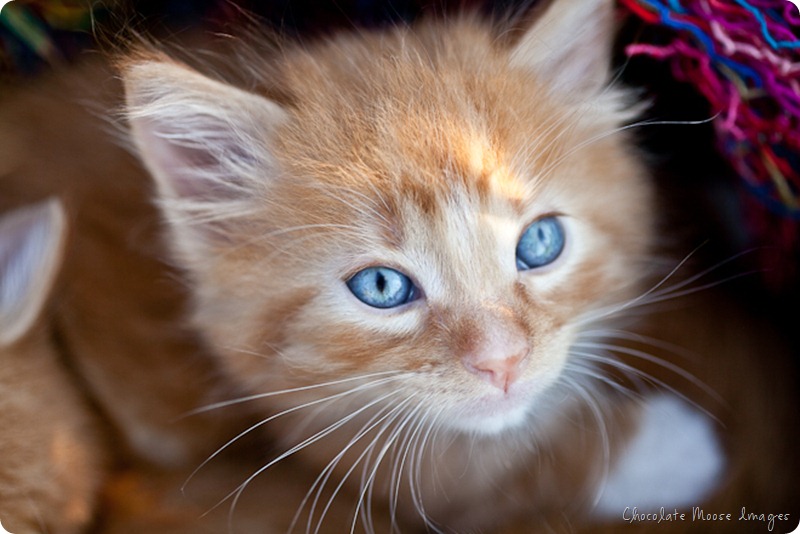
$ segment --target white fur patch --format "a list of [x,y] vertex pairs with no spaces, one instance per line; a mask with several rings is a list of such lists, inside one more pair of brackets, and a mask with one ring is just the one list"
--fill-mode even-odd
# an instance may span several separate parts
[[725,457],[718,439],[714,431],[714,421],[698,410],[672,395],[663,394],[651,397],[645,406],[638,433],[634,437],[617,465],[608,477],[595,510],[596,517],[620,518],[625,507],[637,507],[641,513],[657,511],[662,507],[669,509],[699,504],[718,484],[725,467]]

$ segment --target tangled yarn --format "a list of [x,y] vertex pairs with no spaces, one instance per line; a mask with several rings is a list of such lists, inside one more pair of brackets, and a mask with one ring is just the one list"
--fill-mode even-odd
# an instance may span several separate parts
[[789,254],[798,244],[798,222],[800,218],[800,14],[797,7],[786,0],[619,0],[633,14],[648,23],[671,29],[672,40],[666,44],[644,43],[629,44],[625,49],[628,56],[645,55],[668,62],[676,79],[690,83],[708,102],[715,117],[714,124],[718,146],[761,209],[748,210],[750,229],[764,242],[774,243]]

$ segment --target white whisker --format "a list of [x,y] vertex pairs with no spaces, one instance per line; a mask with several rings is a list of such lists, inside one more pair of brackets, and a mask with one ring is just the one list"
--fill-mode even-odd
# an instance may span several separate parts
[[[366,525],[372,525],[371,512],[371,489],[378,471],[383,459],[389,450],[393,448],[396,444],[396,440],[409,423],[421,409],[421,405],[417,405],[417,407],[406,413],[402,420],[395,427],[389,435],[386,440],[373,464],[373,468],[365,480],[362,476],[361,484],[362,488],[357,505],[357,509],[362,509],[367,510],[367,516],[365,520]],[[355,519],[351,528],[351,534],[355,531],[356,524]],[[369,459],[365,464],[365,469],[369,464]],[[413,399],[410,396],[409,400]],[[369,497],[366,496],[369,492]]]
[[581,331],[578,335],[578,340],[582,340],[585,338],[591,341],[599,339],[618,339],[636,342],[654,347],[679,356],[685,359],[693,359],[698,355],[687,350],[682,346],[635,332],[631,332],[624,330],[608,328],[609,329],[589,329]]
[[349,390],[313,400],[284,410],[270,416],[242,431],[219,448],[201,463],[189,476],[182,486],[184,492],[186,487],[197,474],[201,470],[210,462],[234,443],[246,435],[276,419],[283,416],[306,408],[324,403],[329,403],[342,398],[403,378],[403,375],[396,375],[391,377],[373,381],[356,387]]
[[640,295],[623,303],[611,305],[596,309],[584,315],[576,321],[576,325],[582,325],[608,317],[620,314],[622,312],[645,306],[650,306],[662,302],[676,299],[712,288],[742,277],[752,275],[754,271],[748,271],[732,275],[719,280],[693,287],[687,287],[727,264],[751,252],[747,251],[741,252],[721,261],[710,267],[670,286],[665,286],[700,248],[699,246],[687,254],[687,255],[652,287]]
[[[215,403],[188,412],[183,416],[186,417],[255,400],[307,391],[333,386],[380,376],[393,375],[398,375],[398,371],[385,371],[349,377],[317,384],[302,386],[252,395]],[[392,378],[403,378],[400,376],[396,376]]]
[[610,136],[632,129],[645,126],[654,126],[677,125],[681,126],[690,125],[700,125],[712,122],[720,114],[719,113],[706,119],[691,121],[655,120],[648,119],[625,125],[615,128],[589,138],[573,146],[567,151],[562,154],[539,173],[540,176],[546,177],[565,160],[577,152],[589,146]]
[[688,254],[664,276],[655,284],[638,296],[625,302],[602,307],[585,314],[575,322],[576,325],[581,326],[594,321],[619,314],[621,312],[641,305],[648,302],[648,297],[659,289],[681,269],[697,251],[700,247],[697,247]]
[[[323,519],[333,502],[333,500],[360,463],[368,461],[378,441],[383,435],[383,434],[402,412],[403,409],[411,402],[412,398],[409,397],[395,407],[371,425],[361,433],[347,446],[348,450],[355,442],[368,433],[378,428],[377,433],[370,442],[358,456],[354,461],[352,465],[345,473],[329,499],[325,507],[315,530],[315,534],[318,534],[321,528]],[[355,508],[351,532],[355,528],[361,507],[363,503],[360,497]]]
[[[700,405],[675,388],[645,372],[637,368],[624,363],[608,355],[601,355],[588,352],[572,351],[571,353],[577,356],[611,366],[622,371],[630,378],[640,384],[642,379],[670,393],[696,408],[715,421],[720,422],[718,418]],[[708,393],[714,397],[719,398],[717,394],[709,388]],[[701,381],[699,387],[708,388]],[[724,402],[721,398],[719,402]]]
[[424,414],[420,415],[422,408],[425,405],[424,401],[419,404],[419,409],[413,413],[414,420],[411,426],[407,430],[404,438],[399,444],[399,448],[403,451],[402,454],[398,454],[392,466],[390,484],[390,516],[393,529],[399,530],[396,521],[397,508],[400,495],[402,481],[407,459],[409,454],[410,444],[425,424],[431,409],[427,409]]
[[610,377],[597,370],[593,366],[587,365],[582,365],[578,362],[568,362],[565,366],[565,371],[577,373],[604,383],[613,389],[632,399],[639,399],[632,390],[615,381]]
[[[306,527],[306,532],[311,532],[314,515],[323,491],[333,471],[343,457],[346,451],[340,451],[323,469],[317,477],[307,492],[297,509],[293,518],[289,531],[293,530],[299,520],[301,512],[306,506],[312,494],[316,494],[311,504]],[[378,418],[389,409],[389,405],[384,405],[364,423],[359,431],[354,435],[359,436]],[[353,437],[350,441],[351,444],[355,443],[359,438]],[[372,406],[377,403],[371,403]]]
[[370,408],[383,402],[389,398],[398,394],[399,390],[394,390],[375,399],[363,406],[298,443],[265,464],[251,475],[235,489],[229,493],[214,506],[212,510],[231,498],[233,498],[229,512],[229,523],[232,524],[233,516],[236,506],[244,491],[253,480],[273,466],[309,446],[329,435],[360,415],[362,413]]
[[[591,391],[571,377],[565,376],[563,380],[584,400],[584,404],[588,407],[597,425],[601,441],[603,463],[602,461],[601,482],[597,488],[603,488],[609,475],[611,459],[611,451],[610,440],[604,416],[598,400],[593,396]],[[598,492],[595,496],[592,506],[596,506],[603,493]]]
[[707,385],[696,377],[681,367],[674,364],[673,363],[640,350],[618,345],[599,342],[579,341],[573,345],[589,349],[598,349],[621,353],[648,361],[670,371],[683,378],[720,402],[723,402],[722,397]]
[[432,522],[425,509],[422,492],[422,468],[425,455],[425,449],[433,434],[438,430],[439,426],[437,423],[439,415],[444,411],[442,406],[434,417],[428,419],[428,424],[421,427],[424,431],[418,434],[416,439],[409,444],[413,448],[409,461],[413,474],[409,474],[412,501],[418,513],[423,520],[426,527],[437,534],[444,534],[442,530]]

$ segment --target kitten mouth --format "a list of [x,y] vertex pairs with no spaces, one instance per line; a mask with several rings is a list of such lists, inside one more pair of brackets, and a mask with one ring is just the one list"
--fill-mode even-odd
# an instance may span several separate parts
[[530,396],[520,384],[515,384],[506,391],[499,391],[478,397],[472,401],[466,403],[462,406],[458,417],[454,418],[453,422],[459,429],[484,434],[496,434],[504,430],[520,426],[528,419],[530,404]]

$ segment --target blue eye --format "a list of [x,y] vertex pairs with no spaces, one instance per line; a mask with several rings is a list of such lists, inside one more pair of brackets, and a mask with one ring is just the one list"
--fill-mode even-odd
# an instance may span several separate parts
[[367,305],[377,308],[393,308],[412,301],[416,298],[416,290],[410,279],[405,275],[393,269],[386,267],[372,267],[361,270],[347,281],[347,286],[356,297]]
[[565,244],[565,237],[563,227],[556,217],[546,216],[532,223],[524,232],[520,239],[516,249],[516,260],[518,271],[533,269],[552,263],[561,253]]

